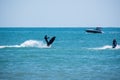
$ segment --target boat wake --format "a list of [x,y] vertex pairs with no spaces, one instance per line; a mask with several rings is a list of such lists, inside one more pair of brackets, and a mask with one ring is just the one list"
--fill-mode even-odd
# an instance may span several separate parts
[[116,48],[112,48],[112,46],[110,45],[106,45],[102,47],[93,48],[89,48],[87,49],[96,50],[104,50],[109,49],[113,50],[120,49],[120,45],[117,45]]
[[1,45],[0,48],[16,48],[29,47],[42,48],[50,48],[50,45],[49,47],[44,43],[42,42],[44,41],[32,40],[28,40],[24,42],[19,45]]

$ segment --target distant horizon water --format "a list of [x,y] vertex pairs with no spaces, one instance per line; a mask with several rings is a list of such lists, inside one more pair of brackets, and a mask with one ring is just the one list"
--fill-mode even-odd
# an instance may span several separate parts
[[97,27],[108,28],[120,28],[120,26],[0,26],[0,28],[93,28]]

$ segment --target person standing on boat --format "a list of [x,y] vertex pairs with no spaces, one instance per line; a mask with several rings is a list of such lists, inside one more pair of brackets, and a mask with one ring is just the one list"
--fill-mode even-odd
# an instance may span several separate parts
[[117,45],[117,43],[116,39],[113,39],[112,48],[115,48]]

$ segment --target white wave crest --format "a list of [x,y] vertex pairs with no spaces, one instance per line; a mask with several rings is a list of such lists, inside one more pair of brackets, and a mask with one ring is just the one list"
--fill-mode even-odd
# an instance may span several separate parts
[[90,48],[88,49],[99,50],[111,49],[115,50],[116,49],[120,49],[120,45],[117,45],[116,48],[112,48],[112,46],[110,45],[106,45],[102,47],[92,48]]
[[43,44],[43,41],[32,40],[28,40],[24,42],[19,45],[8,45],[0,46],[0,48],[15,48],[26,47],[30,47],[43,48],[50,48],[52,46],[48,47],[44,42]]

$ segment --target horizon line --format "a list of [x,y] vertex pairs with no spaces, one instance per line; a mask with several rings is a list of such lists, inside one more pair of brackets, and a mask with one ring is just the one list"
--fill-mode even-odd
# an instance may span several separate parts
[[120,26],[113,26],[115,27],[111,26],[102,26],[104,27],[100,26],[0,26],[0,28],[94,28],[98,27],[105,28],[120,28]]
[[120,27],[120,26],[0,26],[1,27]]

